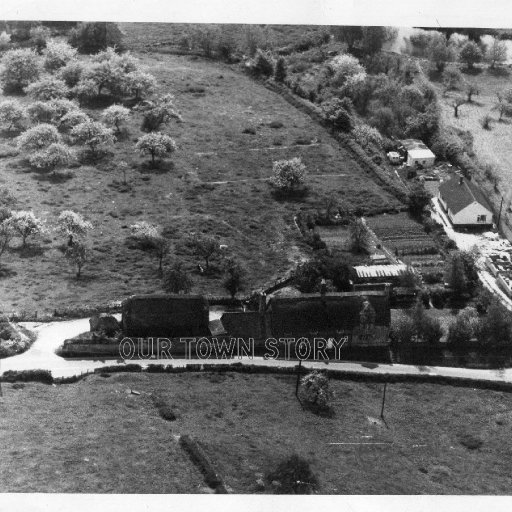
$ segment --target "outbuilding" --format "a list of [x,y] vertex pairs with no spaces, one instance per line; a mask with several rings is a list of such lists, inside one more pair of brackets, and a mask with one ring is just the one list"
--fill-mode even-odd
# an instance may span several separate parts
[[407,165],[411,167],[421,166],[426,168],[434,166],[435,160],[435,155],[422,141],[414,139],[401,140],[402,147],[400,148],[405,155]]

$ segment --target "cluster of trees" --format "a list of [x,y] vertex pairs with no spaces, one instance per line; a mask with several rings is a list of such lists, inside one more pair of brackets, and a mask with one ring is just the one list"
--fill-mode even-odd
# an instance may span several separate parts
[[[22,249],[26,248],[29,241],[48,233],[50,229],[41,218],[37,217],[33,211],[23,210],[13,210],[3,207],[0,211],[0,257],[10,248],[13,240],[20,239]],[[86,236],[93,227],[91,223],[78,213],[70,210],[60,212],[55,225],[52,229],[66,237],[67,242],[64,254],[66,259],[76,270],[76,277],[80,279],[81,271],[89,257],[89,251],[86,241]]]
[[[170,262],[164,267],[164,263],[172,248],[172,242],[164,232],[162,227],[145,221],[141,221],[131,226],[131,238],[137,242],[139,248],[153,255],[158,260],[158,271],[162,274],[164,290],[170,293],[188,293],[192,290],[194,283],[189,272],[182,261],[176,260]],[[200,233],[196,233],[189,236],[181,243],[199,259],[197,266],[200,274],[207,274],[212,270],[211,263],[212,259],[220,259],[220,268],[223,274],[223,285],[234,299],[236,294],[244,289],[247,273],[244,267],[236,258],[225,256],[220,243],[216,237]]]
[[488,45],[478,40],[454,38],[453,37],[447,38],[446,34],[436,31],[420,31],[411,35],[409,39],[410,46],[409,51],[414,55],[428,58],[435,66],[438,72],[442,72],[448,62],[460,62],[466,65],[468,70],[473,69],[475,64],[482,62],[487,62],[492,68],[506,61],[507,57],[507,49],[505,43],[498,37],[493,37]]
[[410,343],[416,341],[420,341],[431,344],[438,343],[443,335],[443,330],[440,321],[427,313],[421,299],[415,303],[415,306],[406,312],[407,314],[398,319],[392,326],[390,336],[393,341],[399,343]]
[[77,60],[76,50],[66,43],[50,40],[40,57],[31,49],[10,50],[3,55],[0,81],[6,91],[22,90],[33,100],[27,107],[14,98],[0,102],[0,127],[10,131],[21,131],[29,125],[33,125],[18,137],[18,148],[27,154],[30,164],[40,169],[52,171],[70,164],[75,154],[64,144],[64,140],[85,146],[94,159],[98,156],[102,148],[112,145],[120,134],[125,130],[132,111],[121,104],[114,104],[102,111],[101,122],[92,120],[81,108],[83,102],[98,96],[107,91],[115,100],[128,95],[139,104],[135,108],[143,116],[142,129],[149,132],[138,140],[135,150],[144,155],[150,155],[153,166],[157,159],[171,153],[176,149],[174,140],[157,130],[174,119],[182,120],[175,108],[173,95],[168,94],[152,99],[143,99],[155,92],[156,80],[153,76],[140,70],[138,61],[129,54],[119,55],[111,48],[101,51],[87,63]]

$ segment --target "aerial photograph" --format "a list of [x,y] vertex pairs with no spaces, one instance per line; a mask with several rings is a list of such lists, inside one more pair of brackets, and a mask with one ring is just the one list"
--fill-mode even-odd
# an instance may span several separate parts
[[512,488],[512,29],[463,27],[251,24],[0,20],[0,493],[323,495],[508,495]]

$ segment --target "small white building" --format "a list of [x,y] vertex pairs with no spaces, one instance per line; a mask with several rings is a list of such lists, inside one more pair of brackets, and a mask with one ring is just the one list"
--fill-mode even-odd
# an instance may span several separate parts
[[401,140],[403,151],[405,151],[407,156],[406,161],[407,165],[412,167],[421,166],[426,168],[434,166],[435,160],[435,155],[422,141],[414,139]]
[[493,217],[492,210],[487,200],[481,191],[472,181],[462,177],[455,176],[441,183],[439,187],[438,198],[441,205],[446,212],[449,219],[455,227],[462,227],[491,226],[493,222]]
[[401,163],[401,157],[399,153],[395,151],[390,151],[392,152],[388,152],[387,155],[389,162],[396,165]]

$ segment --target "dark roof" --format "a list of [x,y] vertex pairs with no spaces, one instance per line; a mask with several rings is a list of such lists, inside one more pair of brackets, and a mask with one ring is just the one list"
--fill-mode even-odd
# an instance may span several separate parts
[[408,151],[414,149],[429,149],[422,141],[415,139],[405,139],[400,141],[404,148]]
[[152,295],[135,295],[122,302],[122,324],[124,333],[128,336],[146,337],[150,336],[157,337],[185,337],[210,336],[209,323],[209,305],[205,297],[198,295],[173,295],[156,294]]
[[443,199],[447,204],[449,209],[455,214],[461,211],[475,201],[492,213],[492,208],[480,189],[470,180],[458,176],[454,176],[440,184],[439,191]]
[[375,311],[375,326],[390,326],[390,314],[388,296],[387,292],[379,291],[368,291],[363,293],[359,292],[352,292],[332,294],[328,294],[323,297],[316,294],[306,294],[301,297],[288,298],[284,297],[274,297],[270,299],[268,306],[272,336],[277,337],[283,337],[290,336],[294,337],[322,335],[339,331],[353,331],[360,326],[360,314],[365,298],[369,300]]

